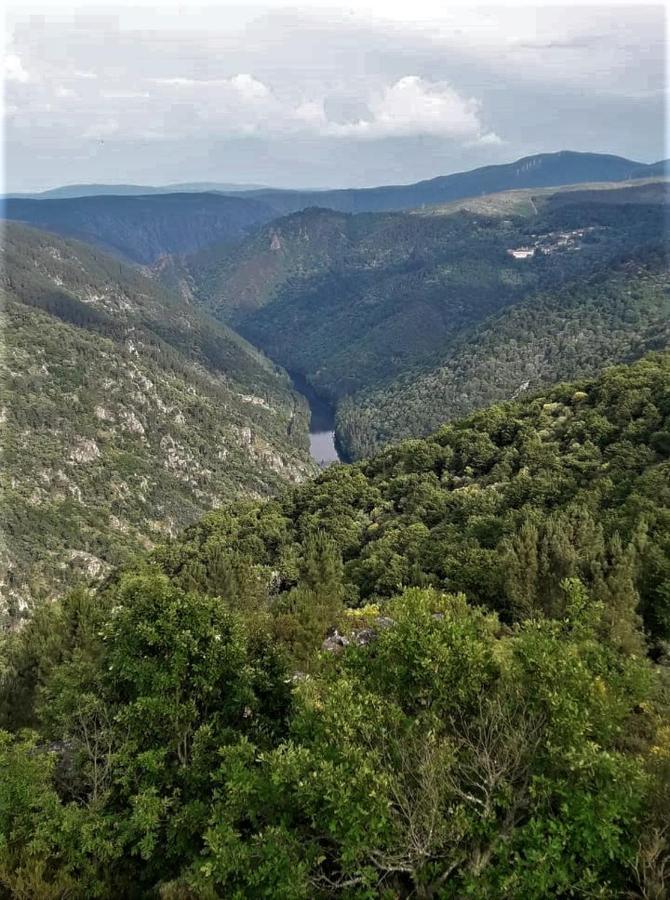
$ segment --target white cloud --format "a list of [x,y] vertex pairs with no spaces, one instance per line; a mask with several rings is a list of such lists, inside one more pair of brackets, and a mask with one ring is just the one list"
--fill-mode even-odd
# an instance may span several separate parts
[[479,101],[472,98],[463,98],[448,82],[430,82],[416,75],[406,75],[372,98],[369,103],[370,118],[348,123],[330,123],[327,130],[330,134],[346,137],[379,138],[415,135],[430,135],[458,139],[478,138],[482,131]]
[[16,54],[10,53],[5,56],[5,79],[9,82],[27,83],[30,79],[29,74],[24,67],[21,58]]
[[232,77],[229,82],[232,87],[239,92],[242,97],[250,101],[266,100],[270,98],[271,93],[266,85],[249,74],[241,73]]
[[[296,91],[281,94],[252,74],[240,73],[226,79],[195,79],[183,77],[153,78],[150,82],[165,90],[176,91],[179,102],[189,104],[198,119],[212,131],[221,134],[262,134],[270,136],[300,133],[313,136],[371,140],[395,137],[431,135],[454,140],[494,144],[500,140],[495,134],[484,131],[481,119],[481,103],[475,99],[463,97],[448,82],[427,80],[415,75],[407,75],[389,84],[368,88],[361,98],[363,108],[368,111],[359,119],[348,121],[335,121],[325,113],[329,96],[326,88],[312,89],[313,97],[299,96]],[[176,123],[171,119],[169,126],[174,129]]]
[[11,29],[6,82],[8,167],[37,183],[48,176],[36,153],[46,148],[64,161],[49,169],[48,180],[66,179],[85,132],[106,144],[103,149],[92,139],[83,142],[96,167],[109,166],[109,178],[187,180],[191,176],[308,185],[408,181],[555,148],[605,150],[644,160],[667,155],[663,147],[664,34],[662,7],[617,6],[617,16],[611,16],[611,3],[595,11],[581,4],[568,11],[564,6],[498,4],[498,9],[432,0],[425,15],[398,0],[370,0],[369,12],[337,9],[338,0],[323,0],[323,9],[311,11],[299,0],[289,10],[286,0],[262,0],[219,10],[182,4],[169,15],[163,9],[133,6],[133,11],[71,17],[16,15]]
[[101,140],[116,134],[119,130],[119,123],[116,119],[108,118],[90,125],[85,131],[82,136],[84,139]]
[[476,143],[480,145],[500,145],[505,143],[498,135],[492,132],[486,132],[477,138]]

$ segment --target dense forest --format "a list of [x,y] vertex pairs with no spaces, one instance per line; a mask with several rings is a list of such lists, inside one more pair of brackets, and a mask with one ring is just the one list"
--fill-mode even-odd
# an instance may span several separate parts
[[285,490],[276,500],[233,502],[107,579],[96,591],[77,590],[39,609],[23,629],[1,635],[0,653],[0,895],[29,898],[373,898],[435,898],[666,897],[670,886],[670,668],[670,355],[657,352],[630,366],[611,367],[599,378],[562,384],[528,398],[492,406],[354,465],[334,466],[309,483]]
[[552,291],[539,291],[486,320],[452,342],[438,367],[419,371],[413,369],[380,388],[363,391],[342,401],[336,414],[339,444],[348,457],[369,455],[386,444],[408,436],[424,436],[435,430],[444,419],[455,418],[486,404],[534,391],[563,379],[595,374],[607,365],[638,358],[646,352],[670,346],[670,277],[664,248],[654,247],[625,256],[587,279],[578,279]]
[[255,226],[271,219],[275,214],[270,206],[260,201],[213,193],[177,193],[140,196],[90,196],[47,200],[8,198],[3,203],[3,217],[42,229],[89,242],[108,252],[135,263],[151,264],[167,254],[192,253],[214,241],[233,241],[241,238]]
[[233,332],[183,302],[152,279],[96,250],[9,222],[5,229],[2,281],[4,353],[0,366],[0,407],[2,411],[3,573],[1,621],[24,614],[33,603],[54,595],[62,585],[103,573],[145,547],[197,519],[205,511],[236,495],[263,496],[314,471],[307,450],[308,409],[284,373]]
[[[663,332],[667,315],[667,267],[661,239],[667,219],[667,184],[653,183],[636,186],[505,195],[420,212],[349,215],[325,209],[310,209],[273,221],[236,247],[211,247],[185,261],[186,276],[195,299],[282,365],[300,374],[320,393],[338,404],[338,438],[347,459],[361,458],[390,440],[427,434],[441,422],[522,390],[597,371],[594,359],[604,364],[628,361],[650,348],[666,346]],[[517,259],[511,251],[529,248],[532,255]],[[468,370],[467,358],[476,353],[477,365]],[[526,352],[516,357],[514,342]]]

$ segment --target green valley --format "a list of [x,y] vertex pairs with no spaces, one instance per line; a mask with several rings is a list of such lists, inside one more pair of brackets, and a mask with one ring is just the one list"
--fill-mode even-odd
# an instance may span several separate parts
[[[281,364],[305,377],[319,393],[338,404],[338,436],[347,458],[361,457],[391,439],[427,433],[443,420],[532,385],[596,371],[593,361],[620,362],[664,343],[664,321],[668,311],[662,238],[667,214],[667,183],[655,182],[626,187],[601,185],[540,192],[515,192],[419,212],[350,215],[314,208],[274,221],[234,248],[210,247],[184,262],[194,297],[220,319],[228,323]],[[497,340],[553,342],[553,332],[566,319],[567,332],[546,367],[531,346],[527,364],[492,374],[487,369],[508,352]],[[458,365],[458,354],[470,354],[476,345],[479,370],[462,375],[456,402],[436,372]],[[580,337],[583,346],[573,346],[582,314],[601,318],[590,326],[597,338]],[[533,337],[525,331],[528,316],[532,321]],[[622,300],[629,290],[640,302]]]

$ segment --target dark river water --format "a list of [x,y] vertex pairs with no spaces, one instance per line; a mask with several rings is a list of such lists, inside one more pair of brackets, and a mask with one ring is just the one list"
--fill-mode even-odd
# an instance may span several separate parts
[[327,465],[340,460],[335,443],[334,418],[334,408],[328,401],[316,394],[311,386],[303,377],[296,373],[289,372],[294,386],[307,400],[311,410],[310,431],[310,452],[313,459],[320,465]]

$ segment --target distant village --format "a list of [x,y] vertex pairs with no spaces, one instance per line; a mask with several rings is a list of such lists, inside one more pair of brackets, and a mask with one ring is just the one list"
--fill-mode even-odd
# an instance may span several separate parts
[[546,255],[567,250],[581,250],[583,240],[586,235],[597,230],[596,226],[592,226],[568,231],[552,232],[542,235],[533,235],[531,244],[507,250],[508,254],[516,259],[527,259],[532,257],[538,252]]

